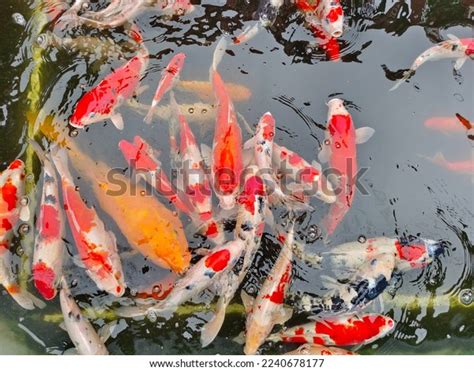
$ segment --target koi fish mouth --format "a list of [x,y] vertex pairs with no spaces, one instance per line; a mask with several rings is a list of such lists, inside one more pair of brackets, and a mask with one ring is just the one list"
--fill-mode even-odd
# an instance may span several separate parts
[[431,258],[434,258],[439,256],[443,254],[448,248],[448,243],[445,241],[424,240],[428,253]]

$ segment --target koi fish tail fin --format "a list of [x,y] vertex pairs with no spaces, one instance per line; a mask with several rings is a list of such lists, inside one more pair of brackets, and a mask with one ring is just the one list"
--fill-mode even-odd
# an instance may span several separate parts
[[258,34],[260,27],[261,22],[257,22],[252,26],[248,26],[244,29],[242,33],[233,39],[233,43],[236,44],[241,44],[247,42]]
[[51,156],[52,160],[57,170],[61,177],[61,178],[65,178],[72,181],[72,177],[68,165],[68,158],[66,150],[55,145],[50,148]]
[[27,310],[32,310],[36,308],[42,309],[46,306],[44,302],[32,294],[16,285],[12,287],[7,288],[7,290],[14,300],[23,308]]
[[138,306],[124,306],[117,308],[115,312],[119,317],[128,318],[139,319],[137,318],[147,317],[149,313],[150,306],[140,305],[136,305]]
[[396,82],[396,84],[388,91],[393,91],[397,89],[400,85],[408,80],[415,72],[414,70],[410,69],[404,73],[402,78]]
[[212,71],[216,71],[218,66],[222,59],[226,50],[227,42],[225,37],[222,37],[219,41],[214,52],[211,67],[211,74],[209,75],[212,75]]
[[330,206],[328,214],[324,218],[322,222],[323,227],[326,232],[326,238],[330,237],[334,232],[339,224],[343,219],[348,210],[348,207],[344,206],[343,202],[337,201]]
[[433,163],[442,167],[447,165],[449,163],[441,152],[437,152],[432,158],[429,158]]
[[149,125],[152,123],[155,109],[155,106],[152,104],[149,109],[144,119],[144,122]]
[[201,331],[201,343],[202,347],[205,347],[212,343],[218,334],[223,324],[225,318],[227,303],[224,299],[224,297],[220,297],[217,303],[216,310],[213,316],[203,327]]

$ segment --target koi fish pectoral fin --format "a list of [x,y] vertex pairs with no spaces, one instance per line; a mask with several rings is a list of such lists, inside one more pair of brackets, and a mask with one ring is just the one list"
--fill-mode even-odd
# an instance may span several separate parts
[[451,40],[456,41],[460,41],[460,39],[456,36],[452,34],[447,34],[447,37]]
[[319,162],[326,163],[329,161],[331,155],[331,151],[329,145],[323,144],[322,148],[318,155]]
[[285,323],[293,316],[293,310],[290,308],[286,307],[282,307],[281,309],[273,314],[273,320],[275,324],[283,325]]
[[119,130],[123,130],[124,126],[124,123],[122,115],[118,113],[114,113],[110,118],[114,126]]
[[244,291],[242,291],[241,294],[242,303],[243,303],[246,312],[248,315],[251,311],[253,307],[255,299]]
[[356,129],[356,144],[362,144],[366,142],[374,135],[375,131],[373,128],[367,127],[364,127]]
[[455,62],[454,66],[454,70],[459,71],[467,60],[468,59],[467,55],[466,57],[458,58]]
[[216,306],[216,310],[213,316],[203,327],[201,331],[201,344],[203,348],[207,346],[214,341],[219,332],[222,327],[225,317],[226,310],[226,306],[224,298],[220,297],[218,301]]

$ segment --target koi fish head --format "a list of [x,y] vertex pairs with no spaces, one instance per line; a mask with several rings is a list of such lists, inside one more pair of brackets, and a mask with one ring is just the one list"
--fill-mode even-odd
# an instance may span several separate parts
[[99,103],[94,90],[86,93],[79,101],[76,106],[74,111],[69,120],[70,125],[76,128],[83,128],[91,124],[96,123],[105,119],[109,117],[111,110],[107,112],[100,112],[99,107]]
[[275,121],[271,113],[269,112],[268,112],[263,115],[258,124],[256,131],[256,135],[259,140],[268,141],[273,141],[273,140],[275,133]]
[[25,179],[24,162],[18,159],[13,161],[3,173],[0,173],[0,214],[14,211],[18,206],[19,200],[23,193],[24,177]]
[[365,319],[364,317],[364,322],[367,323],[367,321],[377,328],[378,330],[373,338],[367,340],[374,340],[382,337],[392,331],[395,326],[395,321],[391,318],[387,316],[376,314],[369,314]]
[[323,0],[321,3],[322,8],[321,13],[321,18],[322,26],[329,35],[334,38],[338,38],[342,36],[343,32],[344,15],[342,6],[339,0]]
[[411,269],[424,267],[433,261],[433,259],[441,254],[445,251],[446,246],[443,242],[419,238],[417,237],[411,237],[407,238],[401,238],[394,243],[397,250],[397,254],[400,261],[398,264],[399,269]]

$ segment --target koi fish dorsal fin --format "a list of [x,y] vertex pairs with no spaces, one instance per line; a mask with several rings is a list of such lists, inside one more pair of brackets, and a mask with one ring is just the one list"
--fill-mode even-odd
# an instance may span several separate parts
[[118,113],[114,113],[110,118],[114,126],[119,130],[123,130],[124,126],[124,123],[122,115]]
[[455,61],[454,68],[457,71],[459,71],[465,63],[467,61],[468,57],[466,55],[465,57],[459,58]]
[[362,144],[366,142],[374,135],[375,131],[373,128],[367,127],[364,127],[356,129],[356,144]]

